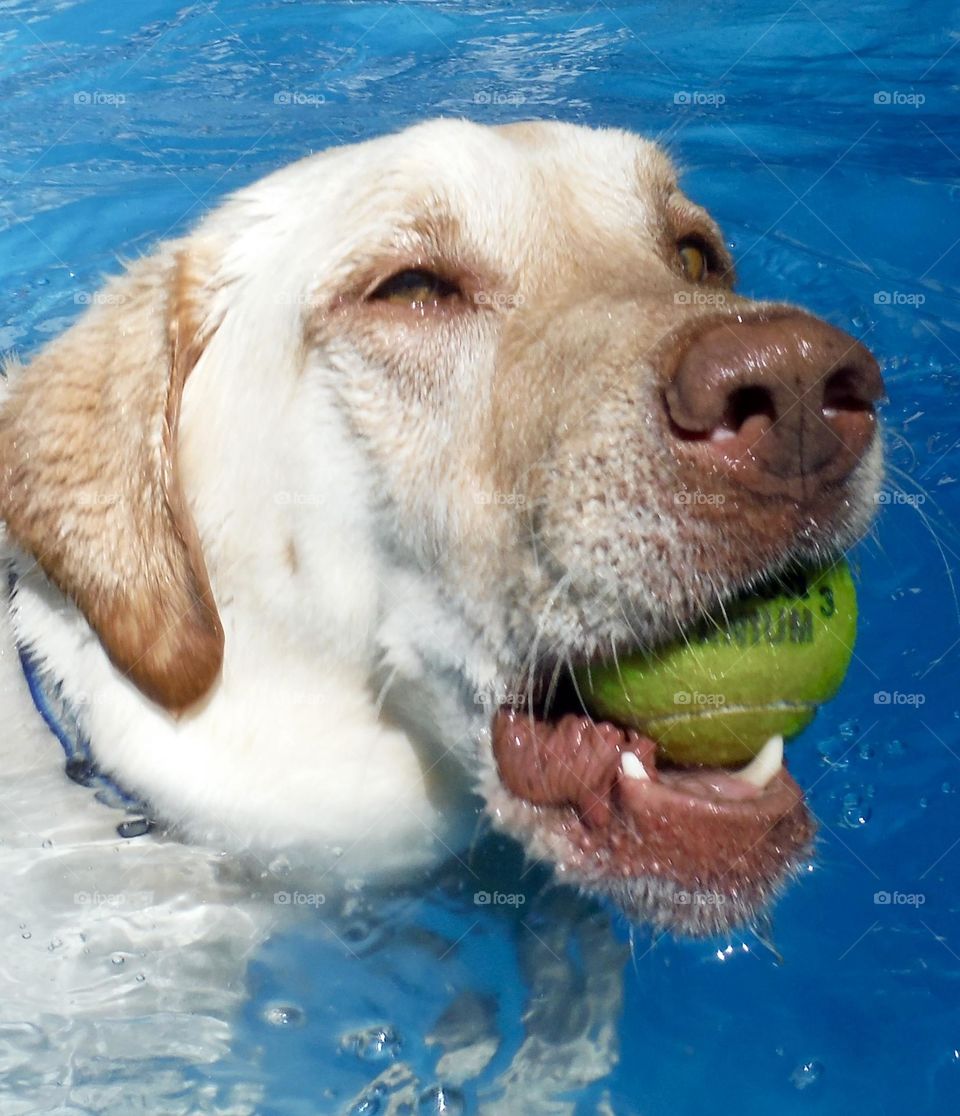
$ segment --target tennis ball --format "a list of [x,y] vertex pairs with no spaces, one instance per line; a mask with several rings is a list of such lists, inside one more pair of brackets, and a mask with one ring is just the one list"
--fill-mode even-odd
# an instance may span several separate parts
[[580,692],[591,714],[638,730],[655,741],[665,758],[682,765],[728,766],[748,762],[773,735],[794,736],[811,721],[819,704],[835,695],[848,669],[855,638],[857,613],[855,589],[847,562],[841,561],[826,567],[787,575],[765,589],[735,601],[709,625],[703,626],[683,641],[653,652],[620,659],[618,664],[586,665],[575,672]]

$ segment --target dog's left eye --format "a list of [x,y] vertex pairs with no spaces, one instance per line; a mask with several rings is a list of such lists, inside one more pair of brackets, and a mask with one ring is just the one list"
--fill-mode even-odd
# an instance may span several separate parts
[[710,272],[709,252],[705,244],[698,240],[690,239],[684,239],[679,242],[677,248],[680,262],[685,278],[694,283],[700,282],[707,277]]
[[397,273],[384,281],[368,296],[369,300],[416,305],[439,302],[457,295],[461,292],[458,286],[436,273],[426,269],[407,269]]

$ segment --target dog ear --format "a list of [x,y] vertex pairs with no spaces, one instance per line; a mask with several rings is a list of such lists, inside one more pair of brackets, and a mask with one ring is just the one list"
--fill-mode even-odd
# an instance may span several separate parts
[[223,634],[197,534],[178,476],[176,450],[182,387],[212,333],[203,310],[201,265],[197,253],[183,246],[138,262],[91,299],[93,304],[73,327],[46,348],[8,387],[0,415],[0,512],[12,541],[31,555],[54,584],[76,602],[112,660],[147,696],[170,711],[179,712],[203,696],[215,681],[223,661]]

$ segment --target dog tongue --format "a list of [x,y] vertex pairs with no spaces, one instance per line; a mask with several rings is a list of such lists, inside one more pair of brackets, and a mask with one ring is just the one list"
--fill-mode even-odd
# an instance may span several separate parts
[[587,716],[567,715],[554,724],[540,721],[518,710],[501,709],[495,719],[493,729],[494,753],[503,782],[513,794],[535,805],[552,806],[572,805],[588,825],[600,827],[610,823],[612,792],[620,776],[622,755],[631,752],[647,773],[655,771],[655,743],[633,730],[623,730],[609,722],[596,722]]

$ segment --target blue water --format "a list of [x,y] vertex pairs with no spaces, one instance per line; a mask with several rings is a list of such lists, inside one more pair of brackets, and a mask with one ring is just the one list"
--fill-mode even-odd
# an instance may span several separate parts
[[[792,765],[821,823],[818,856],[762,935],[692,945],[636,935],[609,913],[549,890],[538,871],[523,877],[524,910],[476,907],[476,889],[515,891],[524,866],[510,843],[488,840],[475,851],[471,872],[455,866],[423,891],[363,907],[346,937],[333,935],[320,916],[269,940],[248,964],[248,998],[229,1055],[214,1067],[182,1066],[188,1080],[205,1079],[210,1108],[245,1084],[263,1090],[262,1116],[336,1112],[394,1061],[411,1067],[424,1091],[437,1082],[439,1048],[426,1042],[437,1018],[458,1002],[489,1021],[500,1047],[461,1100],[471,1113],[520,1048],[547,952],[564,955],[569,989],[560,999],[574,1015],[589,953],[604,939],[624,990],[616,1018],[620,1061],[576,1098],[577,1113],[596,1113],[603,1096],[617,1116],[717,1110],[741,1115],[953,1112],[960,1097],[960,737],[957,677],[960,619],[957,595],[960,351],[957,260],[960,249],[960,18],[951,4],[869,3],[541,3],[527,9],[477,0],[464,3],[96,2],[0,0],[0,349],[29,352],[75,317],[103,272],[190,224],[227,192],[310,150],[364,138],[440,112],[491,122],[534,116],[626,126],[662,138],[683,166],[686,190],[712,209],[726,231],[746,293],[800,302],[869,343],[885,365],[890,476],[876,532],[856,550],[863,615],[856,660],[841,695],[793,749]],[[386,1111],[387,1094],[371,1092],[357,1111]],[[351,1033],[386,1027],[383,1041],[352,1042]]]

